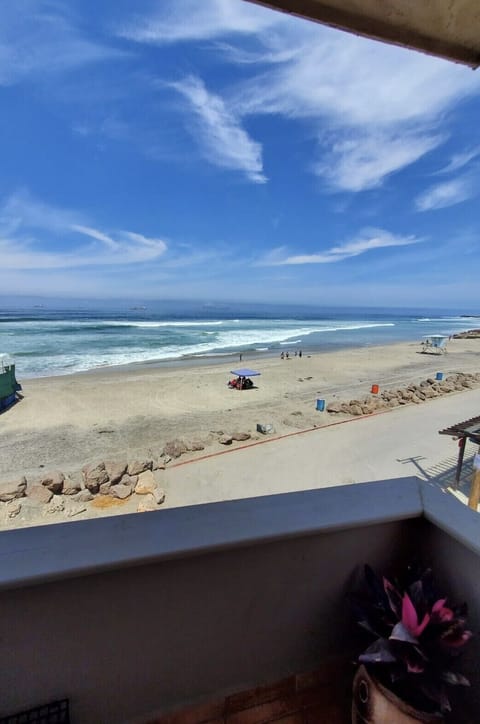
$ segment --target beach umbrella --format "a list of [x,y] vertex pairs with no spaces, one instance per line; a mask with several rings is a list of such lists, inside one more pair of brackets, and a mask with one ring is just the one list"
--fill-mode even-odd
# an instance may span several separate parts
[[257,371],[247,368],[240,368],[242,369],[233,370],[229,371],[233,374],[239,377],[250,377],[257,376],[261,375],[261,373]]

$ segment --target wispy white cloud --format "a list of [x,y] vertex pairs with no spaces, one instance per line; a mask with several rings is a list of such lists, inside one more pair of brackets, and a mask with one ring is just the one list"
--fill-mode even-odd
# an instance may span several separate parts
[[[107,232],[83,223],[82,215],[43,203],[24,192],[10,196],[0,208],[0,252],[2,270],[42,270],[76,268],[91,266],[113,266],[139,263],[156,260],[166,252],[167,244],[161,239],[147,237],[137,232],[127,231]],[[83,236],[89,238],[88,244],[82,241]]]
[[87,38],[75,25],[68,13],[68,8],[46,0],[15,0],[14,3],[4,2],[0,4],[0,85],[10,85],[31,78],[44,79],[46,75],[61,73],[100,61],[125,56],[125,52]]
[[455,154],[451,157],[449,163],[439,170],[436,174],[445,174],[457,171],[463,168],[480,155],[480,146],[478,146],[461,153]]
[[[460,99],[480,90],[480,78],[462,68],[435,58],[334,31],[328,28],[298,24],[289,28],[277,27],[263,43],[270,50],[281,45],[279,38],[284,38],[284,46],[298,51],[283,59],[275,59],[275,53],[264,54],[264,63],[269,56],[272,60],[270,67],[245,81],[240,82],[232,92],[233,105],[241,115],[276,114],[306,122],[319,140],[319,159],[312,169],[339,190],[358,191],[379,186],[388,175],[414,162],[448,138],[444,113]],[[230,61],[235,62],[235,55],[230,52]]]
[[372,132],[371,134],[334,142],[331,148],[325,151],[324,158],[314,166],[315,172],[326,179],[334,187],[349,191],[356,192],[380,186],[386,176],[411,164],[436,147],[442,142],[442,136],[438,134],[401,134],[393,135]]
[[240,120],[230,110],[220,96],[209,92],[200,78],[193,76],[188,76],[183,80],[169,85],[185,98],[188,103],[189,108],[193,113],[193,122],[190,129],[196,139],[200,144],[204,155],[213,164],[224,168],[242,171],[250,181],[257,183],[265,183],[267,179],[263,173],[262,152],[262,146],[252,139],[241,125]]
[[331,247],[323,251],[309,254],[288,255],[285,247],[280,247],[271,251],[259,261],[256,265],[267,266],[301,265],[314,264],[323,264],[339,262],[351,257],[355,257],[372,250],[389,247],[398,247],[420,243],[424,239],[417,237],[396,235],[382,229],[365,229],[359,236],[354,239]]
[[[449,136],[445,114],[456,102],[480,89],[480,76],[463,68],[429,56],[347,34],[237,0],[179,0],[173,3],[156,3],[152,12],[127,20],[117,32],[122,36],[138,42],[162,44],[180,42],[207,41],[228,62],[242,67],[243,79],[219,96],[208,95],[221,101],[221,116],[226,111],[230,119],[225,122],[207,116],[203,100],[198,107],[199,90],[189,79],[181,86],[203,128],[203,144],[209,158],[219,165],[235,168],[237,162],[231,155],[232,144],[221,137],[219,146],[227,153],[214,153],[215,129],[224,126],[239,128],[242,117],[266,114],[277,114],[303,123],[307,134],[317,143],[316,160],[310,168],[333,189],[356,192],[380,186],[389,175],[415,162],[444,141]],[[243,141],[240,146],[249,159],[247,173],[260,174],[255,180],[264,180],[256,149]]]
[[154,11],[146,16],[138,14],[124,23],[116,29],[118,35],[135,41],[160,44],[196,40],[209,40],[230,35],[256,34],[266,30],[278,22],[277,14],[264,8],[236,0],[175,0],[174,3],[157,2]]
[[0,206],[0,234],[10,234],[21,228],[26,229],[32,228],[54,232],[61,232],[75,223],[82,223],[83,216],[79,213],[49,205],[34,197],[24,188],[9,195]]
[[475,185],[470,177],[465,176],[453,180],[434,185],[429,188],[418,196],[415,201],[416,208],[420,211],[427,211],[452,206],[467,200],[476,195]]

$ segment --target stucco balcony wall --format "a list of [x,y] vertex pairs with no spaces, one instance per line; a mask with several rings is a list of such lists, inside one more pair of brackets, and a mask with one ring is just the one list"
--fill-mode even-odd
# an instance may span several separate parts
[[[380,571],[410,560],[418,551],[435,566],[448,591],[470,600],[473,628],[480,625],[480,598],[475,514],[441,492],[408,478],[399,480],[319,490],[14,531],[0,533],[1,578],[0,583],[1,641],[0,714],[4,715],[59,698],[69,697],[73,722],[139,722],[172,709],[280,679],[292,673],[315,669],[331,656],[348,658],[355,653],[356,641],[345,596],[359,567],[366,561]],[[478,645],[473,644],[468,663],[470,677],[480,684],[480,673],[475,673]],[[448,526],[462,530],[461,540],[452,538]]]

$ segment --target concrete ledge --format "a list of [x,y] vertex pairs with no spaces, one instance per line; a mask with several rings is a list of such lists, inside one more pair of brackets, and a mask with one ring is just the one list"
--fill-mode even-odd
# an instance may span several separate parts
[[418,478],[413,477],[384,481],[329,488],[172,509],[149,513],[128,515],[0,532],[0,588],[7,589],[137,565],[173,558],[186,557],[243,546],[247,546],[330,531],[347,529],[418,517],[423,513]]
[[452,495],[442,490],[436,484],[420,481],[420,493],[422,498],[423,508],[425,518],[476,554],[480,556],[480,518],[478,513],[462,503]]

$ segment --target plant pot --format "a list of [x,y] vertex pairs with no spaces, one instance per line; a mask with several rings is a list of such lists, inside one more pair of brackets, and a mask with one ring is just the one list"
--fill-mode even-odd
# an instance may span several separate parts
[[401,724],[417,724],[421,722],[431,724],[440,724],[445,720],[441,716],[415,710],[396,696],[368,673],[363,664],[356,673],[353,684],[352,717],[352,724]]

